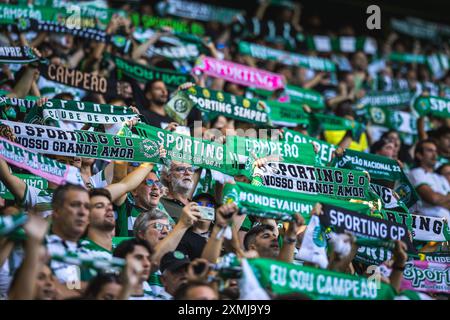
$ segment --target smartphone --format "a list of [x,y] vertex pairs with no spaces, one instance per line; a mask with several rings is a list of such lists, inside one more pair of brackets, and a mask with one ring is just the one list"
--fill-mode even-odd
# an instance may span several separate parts
[[215,217],[215,210],[213,207],[199,206],[198,206],[202,220],[207,220],[214,221]]

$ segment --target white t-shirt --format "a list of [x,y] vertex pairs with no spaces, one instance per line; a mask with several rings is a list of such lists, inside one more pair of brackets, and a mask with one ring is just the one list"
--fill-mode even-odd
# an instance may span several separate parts
[[[427,185],[435,192],[443,195],[447,195],[450,191],[450,186],[446,178],[440,175],[433,172],[426,172],[423,168],[419,167],[411,170],[409,174],[409,178],[412,184],[416,189],[422,185]],[[421,213],[427,216],[439,217],[443,218],[447,218],[447,221],[450,221],[450,211],[443,207],[439,206],[435,206],[426,202],[422,200],[419,204],[418,209]]]

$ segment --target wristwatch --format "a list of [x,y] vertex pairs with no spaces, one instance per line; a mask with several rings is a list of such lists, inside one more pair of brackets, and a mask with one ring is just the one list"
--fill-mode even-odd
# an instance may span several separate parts
[[296,242],[296,238],[284,237],[283,242],[284,242],[288,244],[292,244]]

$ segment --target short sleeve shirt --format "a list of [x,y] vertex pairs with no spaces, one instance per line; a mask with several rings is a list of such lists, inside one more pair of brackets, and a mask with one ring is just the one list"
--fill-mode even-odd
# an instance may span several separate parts
[[[443,195],[447,195],[450,191],[450,186],[447,180],[442,176],[433,172],[426,172],[423,168],[419,167],[411,170],[409,174],[409,178],[414,188],[416,189],[422,185],[427,185],[435,192]],[[435,206],[426,202],[422,200],[419,206],[419,211],[428,216],[441,217],[448,217],[450,211],[445,208],[440,206]]]

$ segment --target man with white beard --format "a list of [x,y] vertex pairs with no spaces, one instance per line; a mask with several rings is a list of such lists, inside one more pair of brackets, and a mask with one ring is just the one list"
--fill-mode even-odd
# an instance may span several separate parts
[[160,201],[170,216],[176,220],[178,220],[181,214],[181,212],[184,206],[191,202],[190,196],[192,191],[195,187],[194,178],[194,168],[190,165],[175,161],[171,161],[168,171],[167,171],[165,179],[168,189],[166,196],[162,197]]

